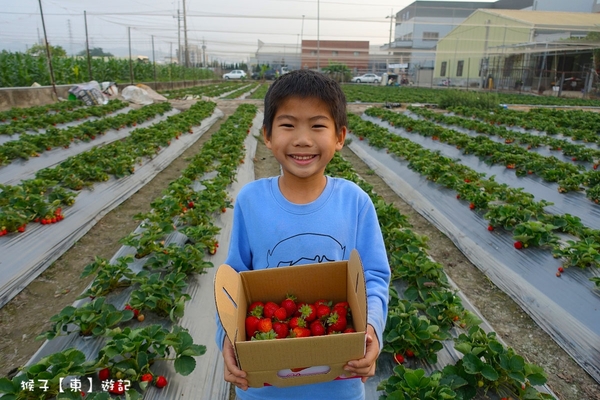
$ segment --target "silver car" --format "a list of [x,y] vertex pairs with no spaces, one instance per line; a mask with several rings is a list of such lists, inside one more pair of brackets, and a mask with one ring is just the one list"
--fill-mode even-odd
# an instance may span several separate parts
[[381,77],[375,74],[371,73],[370,73],[365,74],[360,76],[354,77],[351,80],[351,82],[358,83],[380,83],[382,79]]
[[223,79],[227,80],[232,79],[242,79],[247,77],[246,72],[242,70],[233,70],[228,73],[224,74],[223,75]]

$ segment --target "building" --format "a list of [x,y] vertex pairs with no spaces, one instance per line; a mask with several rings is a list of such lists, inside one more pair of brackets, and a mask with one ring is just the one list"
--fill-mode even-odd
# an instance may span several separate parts
[[354,71],[367,71],[369,67],[369,41],[358,41],[312,40],[302,40],[301,49],[301,64],[302,68],[315,69],[323,68],[331,63],[339,63],[344,64]]
[[438,42],[478,9],[524,9],[532,6],[534,0],[500,0],[492,3],[488,2],[436,1],[417,0],[394,15],[395,31],[393,40],[380,48],[383,50],[387,50],[394,59],[393,63],[406,64],[409,73],[414,74],[415,70],[425,69],[432,70],[435,62],[435,48]]
[[570,82],[569,88],[578,90],[591,87],[586,83],[595,75],[593,62],[592,49],[600,46],[598,42],[581,40],[590,32],[600,32],[600,14],[588,13],[542,11],[481,9],[475,12],[460,25],[438,42],[433,80],[435,84],[458,86],[508,89],[519,88],[537,91],[554,87],[561,91],[565,81]]
[[596,0],[534,0],[532,7],[532,10],[537,11],[552,11],[575,12],[584,12],[588,13],[600,11],[600,5],[597,4]]

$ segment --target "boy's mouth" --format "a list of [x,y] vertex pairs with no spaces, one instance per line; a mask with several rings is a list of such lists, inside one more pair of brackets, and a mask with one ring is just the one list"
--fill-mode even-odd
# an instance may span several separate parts
[[315,155],[301,156],[293,154],[289,156],[295,160],[300,161],[307,161],[311,160],[316,157]]

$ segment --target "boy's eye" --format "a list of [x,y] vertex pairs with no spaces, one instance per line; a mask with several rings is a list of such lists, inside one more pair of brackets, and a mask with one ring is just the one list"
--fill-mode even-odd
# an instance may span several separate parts
[[281,124],[280,126],[288,128],[292,128],[293,126],[294,125],[287,123],[283,123],[285,124]]

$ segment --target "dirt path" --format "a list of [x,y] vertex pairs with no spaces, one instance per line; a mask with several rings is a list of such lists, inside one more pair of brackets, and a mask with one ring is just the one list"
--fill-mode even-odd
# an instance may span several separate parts
[[[234,111],[240,103],[251,102],[260,106],[261,101],[218,101],[218,107],[225,113],[225,117],[221,119],[189,149],[136,194],[106,216],[85,236],[27,288],[0,310],[0,377],[28,361],[41,345],[42,341],[35,341],[35,336],[48,328],[48,319],[66,306],[71,304],[90,282],[79,278],[80,271],[96,256],[110,258],[120,247],[118,240],[136,228],[138,224],[132,217],[138,213],[148,211],[150,201],[160,195],[169,182],[178,177],[187,164],[188,160]],[[417,233],[428,236],[431,257],[444,264],[446,272],[490,323],[498,334],[512,347],[529,361],[544,367],[549,379],[549,385],[561,400],[600,400],[600,386],[582,369],[509,298],[492,284],[484,275],[467,260],[451,241],[405,203],[349,149],[345,148],[341,154],[354,165],[356,171],[373,186],[375,191],[397,207],[406,215]],[[279,174],[279,165],[259,139],[255,160],[255,172],[257,178]],[[351,104],[350,111],[360,113],[368,106]],[[178,102],[173,105],[181,110],[189,106],[189,102]]]

